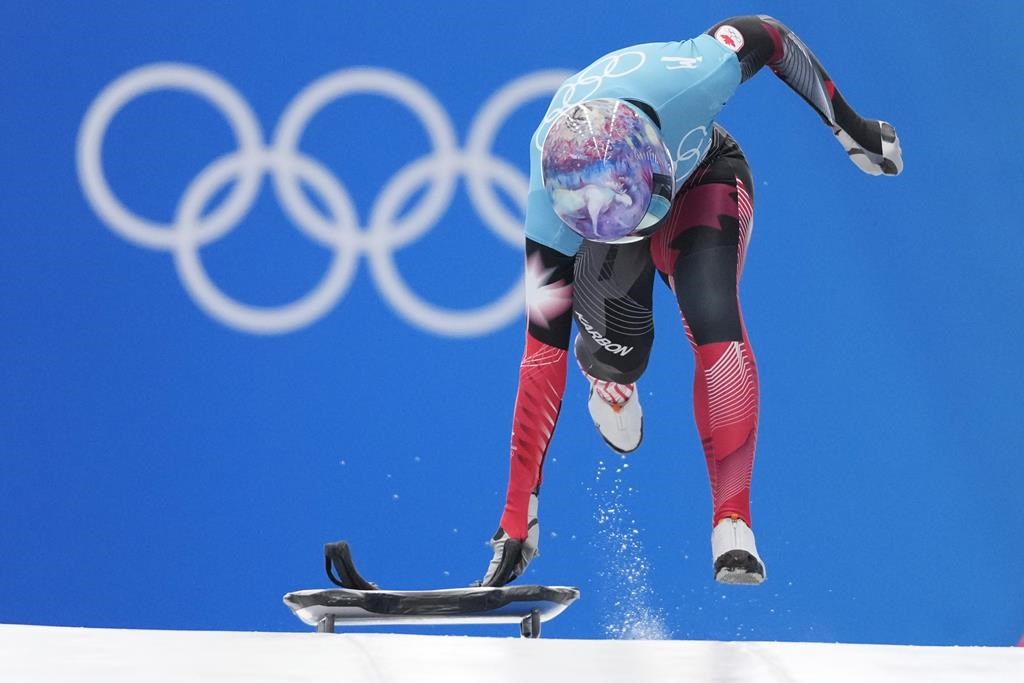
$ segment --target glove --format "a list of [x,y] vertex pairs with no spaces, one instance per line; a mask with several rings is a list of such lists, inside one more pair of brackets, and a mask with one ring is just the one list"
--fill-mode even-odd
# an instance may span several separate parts
[[485,587],[493,587],[502,586],[522,575],[533,558],[539,555],[539,521],[537,517],[538,500],[536,492],[530,496],[528,536],[525,540],[512,539],[500,526],[490,542],[493,550],[493,555],[484,578],[476,584]]
[[903,170],[903,162],[899,139],[893,126],[883,121],[870,121],[869,124],[877,124],[879,128],[881,141],[881,154],[874,153],[864,148],[839,126],[833,128],[835,137],[847,152],[852,162],[863,171],[871,175],[897,175]]

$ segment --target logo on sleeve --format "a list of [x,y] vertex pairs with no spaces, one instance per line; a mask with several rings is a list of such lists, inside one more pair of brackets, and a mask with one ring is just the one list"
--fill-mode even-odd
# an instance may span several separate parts
[[697,69],[703,61],[703,56],[693,57],[673,57],[667,56],[661,58],[661,62],[665,63],[667,70],[690,69]]
[[723,25],[717,29],[714,35],[715,38],[733,52],[738,52],[744,46],[744,40],[742,34],[734,27],[730,25]]

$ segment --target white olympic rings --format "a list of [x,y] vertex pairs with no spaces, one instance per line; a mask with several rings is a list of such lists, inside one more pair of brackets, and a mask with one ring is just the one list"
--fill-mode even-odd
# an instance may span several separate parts
[[[678,144],[674,161],[676,168],[675,172],[677,187],[680,187],[683,183],[696,168],[710,149],[713,140],[709,126],[697,126],[689,131],[683,136]],[[697,133],[696,144],[690,139]]]
[[[171,252],[181,283],[199,307],[216,320],[241,331],[266,334],[291,332],[320,319],[344,296],[356,272],[360,254],[365,253],[379,291],[405,320],[427,331],[446,336],[479,336],[499,329],[523,313],[522,279],[496,301],[471,310],[453,310],[436,305],[415,294],[398,271],[393,252],[421,238],[445,214],[463,175],[471,202],[486,226],[514,248],[522,247],[522,217],[511,214],[493,189],[494,182],[525,211],[527,180],[517,167],[491,155],[492,144],[506,118],[527,101],[554,92],[569,74],[564,71],[537,71],[506,84],[483,105],[472,125],[465,148],[460,150],[451,120],[437,99],[417,82],[397,72],[378,68],[352,68],[328,74],[303,89],[286,107],[269,146],[264,145],[262,130],[250,106],[236,90],[216,74],[189,64],[163,63],[139,67],[112,81],[94,100],[83,119],[77,142],[77,170],[86,198],[101,220],[124,239],[143,247]],[[237,141],[238,149],[211,162],[187,186],[170,223],[148,220],[127,209],[110,188],[103,169],[102,152],[106,132],[117,113],[132,100],[156,90],[181,90],[204,98],[225,116]],[[198,250],[236,228],[255,203],[264,174],[270,174],[276,196],[287,217],[312,240],[335,253],[326,274],[311,292],[288,304],[274,307],[249,306],[226,295],[212,280],[201,263]],[[364,228],[349,193],[330,170],[298,148],[306,126],[317,113],[331,102],[353,94],[371,94],[395,100],[409,109],[423,123],[433,151],[399,170],[381,189]],[[204,216],[204,209],[217,192],[233,181],[233,186],[216,208]],[[317,194],[328,216],[308,200],[302,184]],[[403,212],[409,198],[428,185],[415,207]]]

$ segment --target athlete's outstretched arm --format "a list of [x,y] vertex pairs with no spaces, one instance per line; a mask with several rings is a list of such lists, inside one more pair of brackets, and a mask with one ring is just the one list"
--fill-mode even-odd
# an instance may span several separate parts
[[717,24],[706,32],[737,53],[742,71],[742,80],[746,81],[766,64],[782,80],[812,106],[831,129],[854,163],[864,172],[874,175],[897,175],[902,171],[903,163],[898,138],[893,127],[884,121],[863,118],[848,104],[825,69],[806,45],[786,26],[774,18],[762,15],[734,17]]
[[567,360],[572,321],[573,273],[574,258],[527,238],[526,243],[526,272],[527,326],[525,349],[521,364],[512,428],[509,484],[501,526],[511,538],[526,540],[529,525],[528,510],[531,495],[537,491],[541,481],[543,463],[559,414],[566,381]]

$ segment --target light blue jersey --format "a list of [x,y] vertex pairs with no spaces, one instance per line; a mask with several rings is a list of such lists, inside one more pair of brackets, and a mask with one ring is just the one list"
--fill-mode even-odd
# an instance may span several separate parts
[[601,98],[631,99],[646,103],[654,109],[660,119],[662,134],[676,165],[676,189],[680,187],[702,160],[711,143],[713,121],[741,82],[741,69],[735,53],[707,34],[687,41],[643,44],[621,49],[606,55],[565,81],[555,94],[547,112],[531,141],[530,183],[525,230],[527,237],[567,255],[575,255],[583,240],[559,219],[552,208],[541,178],[541,152],[548,129],[562,113],[580,102]]

